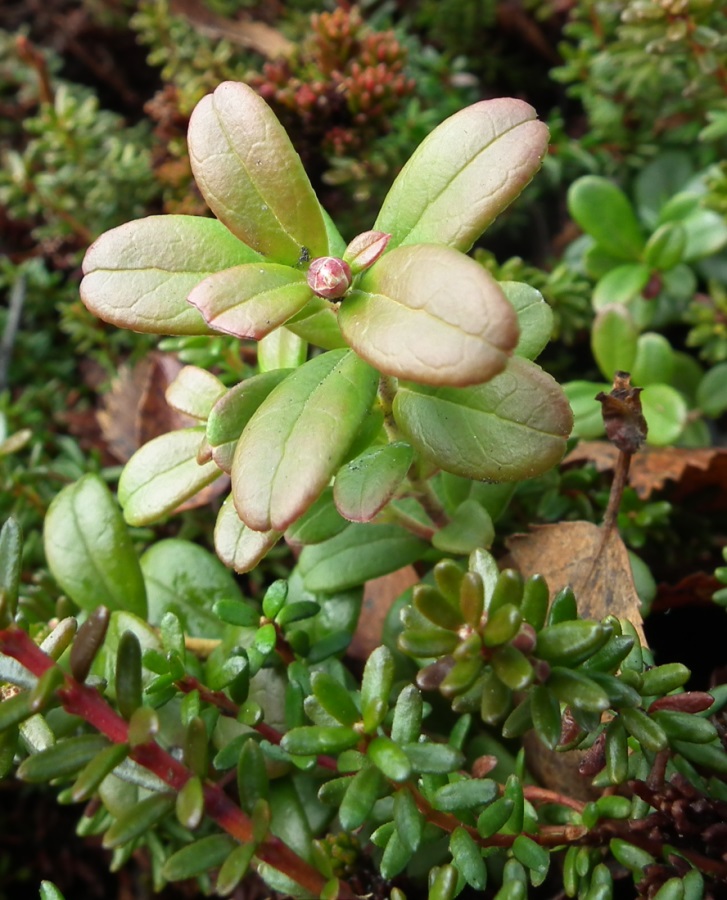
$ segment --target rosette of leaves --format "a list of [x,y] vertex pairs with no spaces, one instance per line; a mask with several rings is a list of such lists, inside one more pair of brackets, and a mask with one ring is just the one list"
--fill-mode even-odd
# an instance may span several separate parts
[[[188,137],[194,177],[216,218],[159,215],[129,223],[103,235],[87,252],[80,295],[88,307],[106,321],[134,330],[171,335],[201,335],[222,332],[258,342],[259,373],[228,389],[209,371],[189,366],[170,389],[169,401],[197,424],[153,440],[134,455],[122,474],[118,493],[128,522],[140,526],[161,518],[224,472],[231,474],[232,494],[220,512],[214,539],[221,558],[239,571],[248,570],[324,493],[334,478],[335,514],[354,522],[369,522],[416,478],[439,469],[472,479],[515,481],[543,472],[561,459],[571,422],[571,412],[559,386],[532,361],[547,341],[551,323],[546,303],[527,285],[500,285],[464,252],[532,177],[545,150],[546,130],[527,104],[514,100],[483,101],[450,117],[425,140],[393,184],[371,232],[346,245],[318,201],[286,133],[264,101],[246,85],[226,82],[201,101],[192,116]],[[332,267],[341,275],[332,292],[319,278]]]
[[667,445],[679,440],[697,445],[711,443],[705,421],[696,421],[690,407],[709,417],[723,414],[724,373],[706,374],[690,355],[674,349],[668,339],[656,330],[682,320],[697,291],[699,280],[719,270],[721,256],[727,243],[727,224],[723,216],[704,205],[706,172],[696,173],[685,153],[665,153],[643,169],[634,184],[633,200],[613,182],[594,175],[578,179],[569,190],[568,203],[571,215],[585,234],[571,249],[572,258],[580,255],[582,268],[595,283],[591,300],[596,314],[591,333],[591,348],[605,382],[573,381],[564,387],[575,412],[575,434],[589,440],[604,434],[596,395],[618,370],[630,372],[634,383],[644,389],[641,398],[651,445]]

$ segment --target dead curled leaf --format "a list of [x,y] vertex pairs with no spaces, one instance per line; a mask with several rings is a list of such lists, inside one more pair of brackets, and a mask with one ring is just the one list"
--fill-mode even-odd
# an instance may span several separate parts
[[[727,504],[727,448],[682,448],[672,447],[654,448],[646,447],[632,458],[629,473],[629,483],[641,499],[648,499],[652,493],[663,489],[668,481],[678,482],[676,490],[680,498],[710,489],[710,508],[725,508]],[[608,441],[581,441],[563,461],[565,466],[592,462],[600,472],[612,471],[615,467],[619,451]]]
[[615,529],[611,529],[604,535],[603,529],[591,522],[577,521],[534,527],[529,534],[515,535],[507,540],[507,545],[517,566],[525,578],[538,572],[546,579],[552,596],[566,586],[571,586],[577,599],[579,613],[582,617],[600,619],[609,614],[627,619],[633,624],[643,644],[646,645],[640,608],[640,601],[635,588],[626,547]]
[[613,388],[609,393],[599,392],[595,399],[601,403],[604,423],[607,436],[614,445],[624,453],[631,455],[637,452],[646,440],[647,432],[647,424],[643,414],[640,398],[641,388],[631,386],[629,373],[619,372],[614,373]]

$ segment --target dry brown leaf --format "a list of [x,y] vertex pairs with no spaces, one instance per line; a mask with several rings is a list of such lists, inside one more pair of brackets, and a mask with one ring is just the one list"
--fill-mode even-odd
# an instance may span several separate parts
[[233,20],[219,15],[197,0],[172,0],[171,10],[174,15],[184,17],[200,34],[218,40],[226,40],[256,52],[268,58],[291,55],[294,45],[283,34],[264,22],[247,19],[241,20]]
[[579,615],[599,620],[608,614],[628,619],[634,626],[643,644],[646,644],[640,608],[640,601],[634,585],[628,554],[617,530],[611,528],[604,537],[604,531],[598,526],[585,520],[534,527],[529,534],[512,536],[506,543],[517,566],[525,577],[539,573],[546,579],[552,596],[566,586],[571,586],[577,599]]
[[[667,481],[679,482],[679,496],[684,497],[708,488],[717,490],[711,498],[712,506],[723,508],[727,503],[727,448],[704,448],[692,449],[671,447],[646,448],[632,457],[629,474],[629,482],[641,499],[648,499],[653,492],[663,489]],[[618,457],[618,449],[607,441],[583,441],[564,459],[564,465],[588,462],[593,463],[600,472],[614,470]]]
[[365,585],[361,612],[356,630],[348,651],[348,655],[364,662],[381,642],[385,619],[395,600],[405,591],[417,583],[419,579],[413,567],[408,566],[389,574],[369,581]]
[[662,583],[658,585],[656,595],[650,610],[655,613],[686,606],[713,606],[712,595],[718,590],[724,587],[711,573],[701,572],[694,572],[681,579],[677,584],[673,585]]

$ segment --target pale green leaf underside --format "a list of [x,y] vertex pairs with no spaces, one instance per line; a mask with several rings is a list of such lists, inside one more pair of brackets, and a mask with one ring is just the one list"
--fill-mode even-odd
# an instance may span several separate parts
[[205,433],[204,427],[200,426],[166,433],[142,446],[130,459],[123,470],[119,483],[118,496],[124,511],[124,517],[129,524],[137,526],[146,525],[172,512],[179,506],[220,475],[220,471],[213,460],[199,466],[196,457]]
[[169,386],[165,393],[166,402],[174,409],[195,419],[206,420],[213,406],[220,398],[226,394],[226,389],[221,380],[205,369],[190,365],[183,368]]
[[315,357],[286,378],[261,405],[243,432],[236,449],[232,471],[232,490],[239,517],[255,531],[284,530],[315,501],[340,465],[375,395],[378,375],[350,351],[336,350]]
[[343,299],[338,319],[342,334],[357,353],[381,372],[425,384],[463,386],[484,382],[504,369],[508,356],[518,341],[517,318],[513,308],[494,279],[478,263],[455,250],[438,245],[419,245],[398,248],[384,255],[361,280],[359,288]]
[[523,101],[501,98],[476,103],[448,118],[427,137],[415,152],[396,179],[384,202],[374,228],[392,234],[391,247],[404,244],[441,243],[466,251],[494,219],[522,190],[537,170],[546,151],[548,139],[548,128],[536,119],[535,110]]
[[286,322],[286,328],[306,341],[319,347],[329,350],[339,349],[349,346],[339,330],[337,314],[331,307],[330,303],[322,298],[314,296],[298,314]]
[[194,110],[189,124],[188,139],[191,165],[197,184],[214,214],[241,240],[275,262],[296,265],[306,250],[308,258],[327,255],[328,239],[321,209],[303,166],[284,129],[268,106],[253,89],[242,83],[224,82],[211,94],[204,97]]
[[231,234],[219,221],[203,217],[170,215],[150,217],[130,222],[105,233],[94,242],[87,252],[83,264],[84,277],[80,287],[81,298],[90,311],[106,322],[140,332],[177,335],[209,334],[210,330],[197,310],[187,302],[187,296],[198,283],[210,275],[226,268],[258,260],[260,256]]
[[548,470],[561,459],[572,424],[572,414],[565,396],[555,380],[530,361],[515,357],[509,361],[506,370],[486,384],[464,389],[400,387],[394,402],[394,415],[405,436],[427,460],[445,471],[473,479],[497,481],[513,481],[532,477]]
[[211,328],[243,338],[261,339],[301,310],[313,296],[304,274],[289,267],[272,263],[254,263],[228,269],[211,276],[198,284],[191,292],[188,301],[198,309]]
[[534,361],[543,350],[551,338],[553,326],[553,311],[538,290],[523,282],[500,282],[500,287],[517,314],[520,332],[518,343],[514,354]]
[[370,450],[352,460],[339,470],[334,483],[334,499],[337,510],[348,520],[358,522],[368,522],[381,510],[392,497],[406,475],[413,458],[412,448],[404,442],[397,442]]
[[113,610],[127,610],[142,616],[146,615],[146,594],[141,571],[134,548],[118,507],[109,490],[96,474],[88,474],[62,490],[51,503],[44,521],[44,548],[49,567],[59,585],[78,606],[89,611],[102,604]]
[[277,531],[258,532],[252,530],[241,521],[235,509],[232,496],[229,496],[223,504],[217,518],[214,533],[214,543],[217,554],[223,563],[239,573],[250,571],[260,562],[280,538],[281,533]]

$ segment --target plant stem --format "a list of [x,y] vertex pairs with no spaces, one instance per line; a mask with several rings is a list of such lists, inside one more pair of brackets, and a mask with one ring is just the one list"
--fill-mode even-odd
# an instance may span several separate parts
[[617,459],[607,507],[603,517],[602,530],[605,537],[616,526],[618,513],[627,481],[632,455],[620,449]]
[[[128,743],[128,723],[108,705],[98,690],[78,682],[68,675],[64,675],[64,685],[56,692],[65,710],[80,717],[115,743]],[[268,835],[256,850],[256,856],[299,884],[314,897],[319,897],[327,881],[322,875],[273,835]],[[252,823],[243,811],[233,803],[216,784],[208,781],[204,785],[205,809],[209,816],[226,832],[242,843],[250,843],[253,839]],[[178,792],[192,776],[192,772],[154,741],[133,747],[130,757]],[[15,659],[38,678],[56,664],[31,639],[25,632],[14,626],[0,632],[0,652]],[[355,900],[355,895],[347,885],[342,883],[337,900]]]

